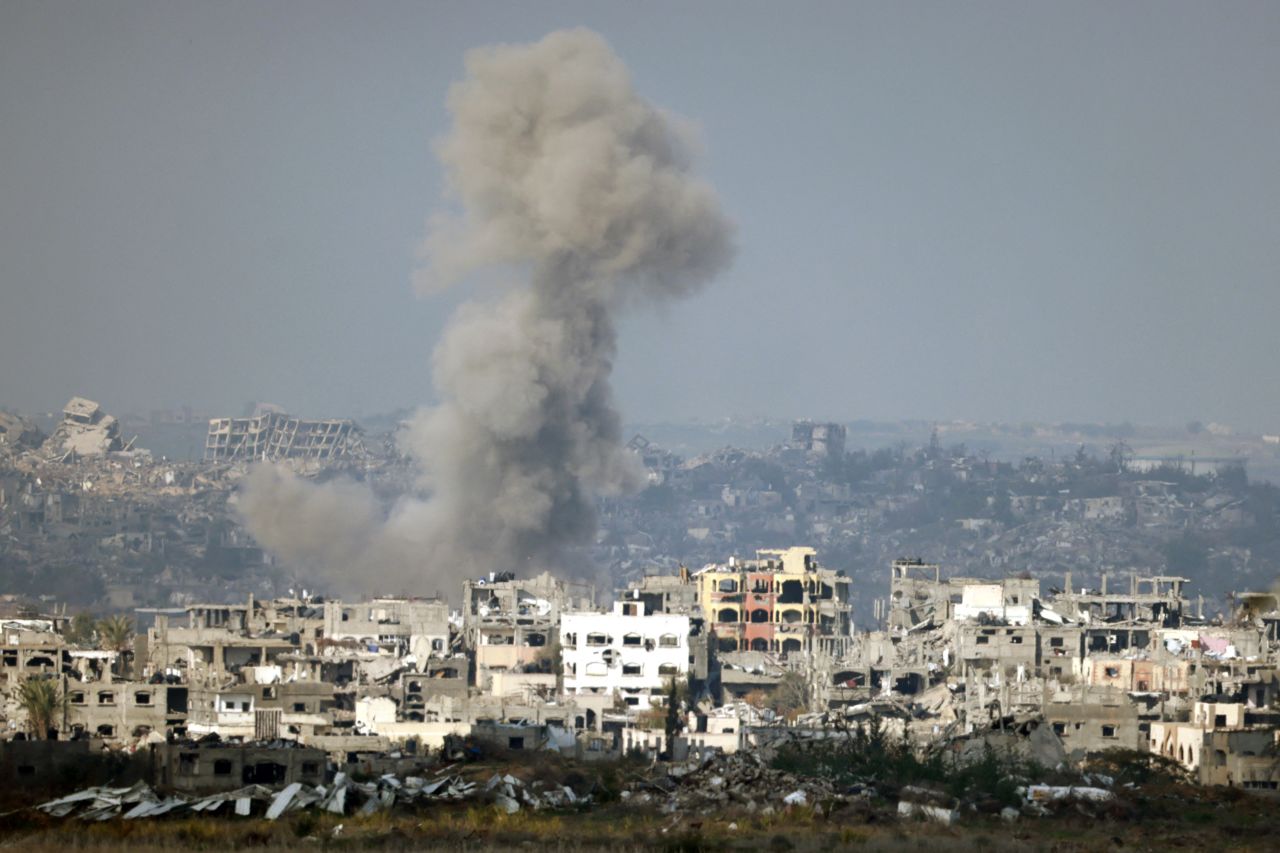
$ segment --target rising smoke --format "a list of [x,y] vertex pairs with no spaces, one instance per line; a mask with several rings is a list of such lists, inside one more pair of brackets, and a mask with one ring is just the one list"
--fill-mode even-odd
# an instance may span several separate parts
[[601,37],[584,29],[553,33],[537,43],[473,50],[466,59],[467,77],[449,92],[453,128],[438,149],[458,211],[431,219],[414,283],[422,294],[439,291],[482,269],[503,267],[525,280],[494,300],[463,305],[453,317],[433,356],[433,378],[441,403],[414,416],[402,445],[420,467],[423,497],[400,501],[384,519],[371,496],[352,484],[313,484],[277,467],[261,466],[248,477],[238,505],[253,536],[285,560],[325,571],[330,577],[355,574],[384,584],[438,581],[451,589],[459,575],[499,570],[564,570],[572,547],[589,541],[596,528],[595,497],[634,490],[641,480],[634,460],[624,447],[609,380],[616,349],[616,315],[627,307],[685,295],[712,277],[731,257],[731,229],[710,186],[691,175],[689,130],[636,95],[625,67]]

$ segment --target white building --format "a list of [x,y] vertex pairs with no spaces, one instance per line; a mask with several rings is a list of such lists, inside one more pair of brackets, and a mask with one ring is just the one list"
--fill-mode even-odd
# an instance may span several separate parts
[[689,616],[646,612],[644,602],[623,601],[614,604],[612,613],[574,612],[561,614],[561,641],[565,692],[570,694],[603,693],[622,695],[628,706],[644,709],[662,704],[667,684],[673,679],[686,679],[689,672]]

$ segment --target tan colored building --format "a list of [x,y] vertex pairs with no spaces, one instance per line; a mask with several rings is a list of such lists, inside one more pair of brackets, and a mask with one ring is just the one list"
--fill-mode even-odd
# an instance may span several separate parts
[[790,653],[821,651],[836,656],[846,653],[852,632],[849,579],[839,572],[819,566],[814,548],[793,547],[786,549],[758,551],[755,560],[730,559],[727,564],[707,566],[694,574],[698,603],[721,651],[756,651]]

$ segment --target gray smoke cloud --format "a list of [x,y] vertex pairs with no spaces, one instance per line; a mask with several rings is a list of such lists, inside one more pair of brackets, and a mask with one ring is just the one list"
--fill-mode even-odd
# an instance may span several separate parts
[[485,269],[502,268],[522,281],[489,300],[467,303],[456,312],[433,354],[433,378],[441,403],[415,415],[401,444],[421,468],[421,497],[401,501],[383,518],[370,496],[351,484],[316,485],[266,465],[249,474],[239,506],[254,537],[285,559],[347,573],[354,567],[385,582],[416,583],[496,570],[564,569],[572,547],[589,541],[596,530],[595,497],[634,490],[641,481],[633,457],[625,450],[609,381],[616,350],[616,317],[630,306],[682,297],[707,281],[730,261],[732,230],[711,187],[691,173],[694,140],[687,126],[638,97],[623,64],[600,36],[582,29],[553,33],[535,44],[498,46],[472,51],[466,59],[467,76],[448,95],[453,128],[438,148],[454,210],[431,218],[413,281],[420,293],[435,293]]

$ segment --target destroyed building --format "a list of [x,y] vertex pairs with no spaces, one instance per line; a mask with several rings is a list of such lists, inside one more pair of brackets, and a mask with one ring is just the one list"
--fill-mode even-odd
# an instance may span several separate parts
[[449,609],[446,601],[384,597],[361,603],[325,602],[324,607],[324,637],[332,642],[355,641],[371,652],[383,652],[399,657],[412,655],[423,666],[432,655],[444,655],[450,647]]
[[839,571],[819,567],[813,548],[794,547],[782,550],[760,550],[754,560],[731,559],[724,565],[708,565],[694,574],[704,618],[714,634],[718,649],[784,653],[822,652],[837,657],[847,649],[852,629],[849,580]]
[[548,669],[551,661],[551,645],[555,642],[561,613],[570,610],[587,610],[594,607],[595,590],[590,584],[560,580],[546,571],[532,578],[518,579],[511,573],[492,573],[486,578],[465,580],[463,591],[463,627],[466,646],[474,653],[477,683],[487,687],[492,672],[524,669],[530,667]]
[[63,418],[43,445],[43,450],[48,457],[64,462],[79,458],[101,456],[111,452],[124,450],[128,447],[121,439],[118,421],[115,417],[103,412],[99,403],[80,397],[73,397],[63,408]]
[[364,448],[362,431],[353,421],[344,419],[308,420],[293,417],[282,411],[269,410],[244,418],[215,418],[210,420],[204,455],[205,462],[248,461],[276,461],[288,459],[325,460],[362,455]]
[[193,743],[160,743],[150,751],[153,779],[157,785],[181,793],[201,795],[238,789],[253,784],[279,787],[295,783],[321,785],[326,779],[327,754],[322,750],[304,747],[278,748],[249,744]]
[[795,448],[824,457],[840,457],[844,455],[847,432],[846,427],[837,423],[816,423],[802,419],[792,425],[791,445]]

